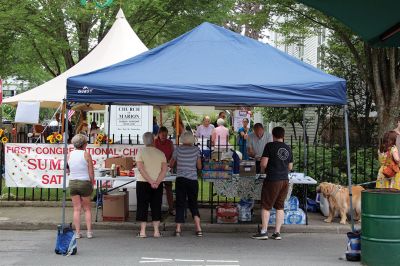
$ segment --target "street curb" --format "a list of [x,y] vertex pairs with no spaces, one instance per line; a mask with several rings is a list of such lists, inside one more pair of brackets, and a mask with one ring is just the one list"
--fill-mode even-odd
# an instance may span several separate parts
[[[282,231],[286,233],[321,233],[340,234],[344,234],[352,230],[344,226],[335,225],[329,226],[301,225],[287,225],[282,227]],[[209,223],[202,224],[202,228],[205,233],[252,233],[256,232],[258,228],[258,224],[209,224]],[[28,222],[2,221],[0,223],[0,230],[55,230],[59,223],[51,222],[30,223]],[[94,230],[130,230],[135,231],[139,229],[139,223],[133,222],[97,222],[93,224]],[[160,228],[162,231],[173,232],[175,229],[175,223],[167,222],[169,223],[161,223]],[[184,231],[194,231],[194,224],[184,224]],[[270,226],[271,230],[273,231],[273,226]]]

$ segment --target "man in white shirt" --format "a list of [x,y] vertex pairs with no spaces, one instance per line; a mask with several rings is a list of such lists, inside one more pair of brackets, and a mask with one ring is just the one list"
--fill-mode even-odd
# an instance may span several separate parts
[[263,126],[261,123],[256,123],[253,127],[253,131],[249,136],[247,142],[247,147],[248,155],[256,160],[256,169],[257,173],[260,173],[260,160],[262,156],[264,149],[265,145],[269,142],[272,142],[272,135],[268,133],[265,133]]

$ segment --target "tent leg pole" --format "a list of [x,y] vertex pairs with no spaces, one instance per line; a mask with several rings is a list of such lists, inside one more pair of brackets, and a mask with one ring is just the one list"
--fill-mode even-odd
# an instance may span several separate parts
[[61,134],[64,134],[65,128],[66,127],[65,124],[65,120],[66,106],[66,102],[64,102],[62,106],[62,113],[61,117],[62,121],[61,123],[62,127],[61,130]]
[[160,113],[160,123],[159,121],[160,127],[163,126],[163,121],[162,123],[163,117],[162,108],[161,105],[159,109]]
[[[110,133],[110,129],[111,125],[110,126],[111,116],[111,105],[108,105],[108,126],[107,133],[108,139],[111,139]],[[109,152],[110,144],[108,140],[107,141],[107,158],[109,158]]]
[[307,156],[307,140],[306,125],[305,120],[306,122],[306,108],[304,108],[303,111],[303,152],[304,158],[303,165],[304,169],[304,174],[307,175],[307,169],[308,165]]
[[352,199],[352,178],[351,174],[350,155],[349,132],[348,115],[348,107],[346,104],[344,107],[344,113],[345,133],[346,148],[347,166],[348,186],[349,191],[350,203],[350,210],[351,226],[352,232],[355,232],[354,223],[354,213]]
[[176,119],[175,123],[176,131],[176,144],[179,145],[179,137],[181,133],[180,131],[179,133],[180,127],[180,117],[179,117],[180,115],[179,106],[176,106]]
[[[307,147],[307,142],[306,123],[306,109],[304,106],[303,111],[303,144],[304,166],[303,164],[304,175],[307,176],[308,161]],[[303,196],[303,202],[304,210],[306,218],[306,225],[308,225],[308,221],[307,204],[307,185],[304,185],[303,190],[304,195]]]
[[64,230],[65,226],[65,218],[66,198],[66,189],[67,169],[67,165],[68,145],[68,133],[69,135],[68,128],[68,111],[70,108],[66,101],[67,100],[63,100],[67,110],[64,114],[64,125],[65,129],[64,134],[64,152],[63,150],[64,156],[64,161],[63,180],[63,191],[62,210],[62,221],[61,226],[62,224],[62,230]]

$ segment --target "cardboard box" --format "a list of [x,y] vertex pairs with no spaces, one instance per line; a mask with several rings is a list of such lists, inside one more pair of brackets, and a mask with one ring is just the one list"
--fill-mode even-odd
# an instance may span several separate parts
[[121,170],[129,170],[133,169],[134,165],[134,162],[133,157],[117,157],[113,158],[109,158],[105,160],[105,168],[111,168],[112,164],[119,165],[121,168]]
[[216,212],[217,223],[225,224],[226,223],[234,224],[239,222],[238,221],[239,213],[238,208],[236,204],[231,204],[227,203],[229,204],[222,204],[218,206],[217,205]]
[[119,193],[108,194],[103,196],[103,221],[125,221],[128,217],[127,212],[128,214],[128,203],[129,205],[128,198],[128,193],[123,192],[119,192]]
[[240,164],[240,170],[239,175],[242,176],[255,176],[256,174],[256,162],[254,161],[241,161]]

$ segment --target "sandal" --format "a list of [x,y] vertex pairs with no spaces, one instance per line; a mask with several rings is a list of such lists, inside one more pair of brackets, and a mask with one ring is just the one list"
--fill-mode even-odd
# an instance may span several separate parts
[[179,231],[175,231],[174,234],[175,237],[181,237],[181,232]]
[[203,237],[203,235],[202,231],[196,231],[196,233],[195,233],[197,237]]
[[147,238],[147,236],[145,235],[141,235],[139,231],[136,236],[138,238]]
[[75,239],[76,238],[77,239],[81,239],[83,237],[82,233],[76,233]]

